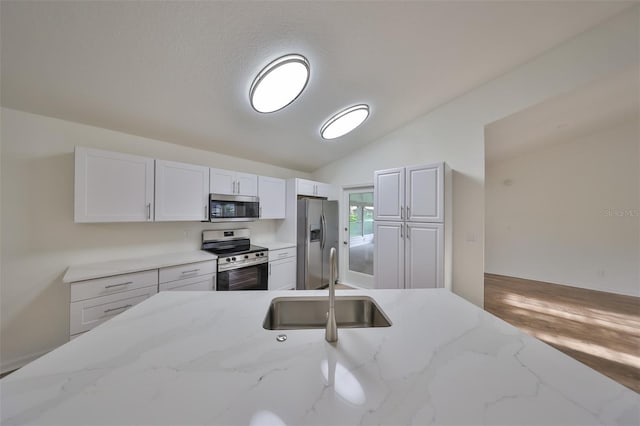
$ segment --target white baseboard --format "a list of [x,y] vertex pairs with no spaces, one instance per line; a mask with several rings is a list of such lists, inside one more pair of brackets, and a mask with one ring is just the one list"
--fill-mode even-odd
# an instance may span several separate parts
[[31,354],[14,359],[7,362],[3,361],[0,365],[0,374],[2,374],[18,369],[42,356],[56,348],[51,348],[51,349],[32,354]]

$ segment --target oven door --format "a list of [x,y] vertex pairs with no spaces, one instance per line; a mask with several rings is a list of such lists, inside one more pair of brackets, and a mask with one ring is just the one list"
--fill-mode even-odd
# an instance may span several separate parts
[[257,290],[268,290],[268,262],[224,271],[217,272],[217,290],[220,291]]

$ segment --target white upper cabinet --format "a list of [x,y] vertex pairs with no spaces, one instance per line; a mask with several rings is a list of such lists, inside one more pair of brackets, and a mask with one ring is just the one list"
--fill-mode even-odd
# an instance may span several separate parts
[[405,228],[405,241],[406,247],[405,256],[406,260],[405,281],[405,288],[438,288],[444,286],[443,266],[444,244],[444,225],[436,223],[411,223],[407,222]]
[[154,160],[150,158],[81,147],[75,147],[75,171],[74,222],[144,222],[153,220],[154,211]]
[[258,176],[258,193],[261,211],[260,216],[261,219],[284,219],[286,216],[286,181],[282,179],[262,176]]
[[433,165],[406,167],[406,220],[414,222],[444,222],[444,163],[431,164]]
[[374,202],[375,220],[390,220],[394,221],[403,220],[414,222],[444,222],[444,162],[435,164],[407,167],[376,171],[374,177]]
[[374,208],[375,220],[389,220],[396,221],[405,220],[405,168],[395,168],[375,172],[374,179]]
[[258,179],[257,175],[238,172],[236,174],[236,188],[237,192],[236,195],[253,196],[258,196]]
[[211,168],[210,171],[210,192],[217,194],[233,195],[258,196],[258,179],[257,175],[250,174],[221,169]]
[[208,219],[209,171],[208,167],[170,161],[156,160],[155,181],[155,221],[200,221]]
[[305,179],[296,179],[296,190],[297,195],[302,195],[332,199],[334,194],[331,193],[332,187],[330,184],[323,183]]

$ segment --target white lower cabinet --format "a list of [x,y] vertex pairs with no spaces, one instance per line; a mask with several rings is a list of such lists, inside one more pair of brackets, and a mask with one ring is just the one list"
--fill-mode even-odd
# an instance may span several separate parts
[[297,271],[296,256],[296,247],[288,248],[269,251],[269,265],[268,288],[270,290],[292,290],[296,288]]
[[404,258],[404,222],[390,222],[376,221],[374,227],[375,242],[374,257],[374,277],[377,288],[400,289],[404,288],[404,275],[405,271]]
[[444,264],[443,257],[444,244],[443,237],[443,232],[444,228],[442,224],[418,223],[412,223],[406,222],[405,227],[405,288],[434,288],[443,287],[444,283],[443,268]]
[[113,294],[70,303],[70,335],[81,333],[91,329],[122,312],[139,303],[158,292],[157,284],[155,285],[133,290],[125,291]]
[[174,290],[179,291],[212,291],[216,289],[216,280],[217,264],[215,259],[161,268],[116,275],[89,280],[72,282],[70,290],[70,338],[72,339],[126,310],[160,291]]
[[159,291],[212,291],[216,289],[216,278],[217,264],[215,260],[207,261],[162,268],[159,269]]
[[374,275],[377,288],[389,288],[393,289],[412,288],[436,288],[444,286],[444,263],[443,259],[444,249],[444,224],[429,223],[393,222],[377,221],[374,227],[375,236]]
[[201,276],[178,280],[159,284],[159,291],[211,291],[215,290],[215,274],[210,274]]

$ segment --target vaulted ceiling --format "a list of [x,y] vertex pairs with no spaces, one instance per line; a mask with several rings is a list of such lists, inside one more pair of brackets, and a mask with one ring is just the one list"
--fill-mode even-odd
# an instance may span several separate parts
[[[1,78],[1,104],[8,107],[302,170],[311,171],[369,143],[443,103],[499,75],[629,7],[633,2],[520,2],[360,2],[298,2],[198,1],[45,2],[3,1],[0,6]],[[258,114],[249,106],[248,93],[253,77],[265,64],[285,53],[303,53],[311,62],[311,79],[305,92],[290,106],[273,114]],[[324,120],[342,107],[361,102],[371,105],[371,117],[353,133],[331,142],[322,141],[318,131]]]

